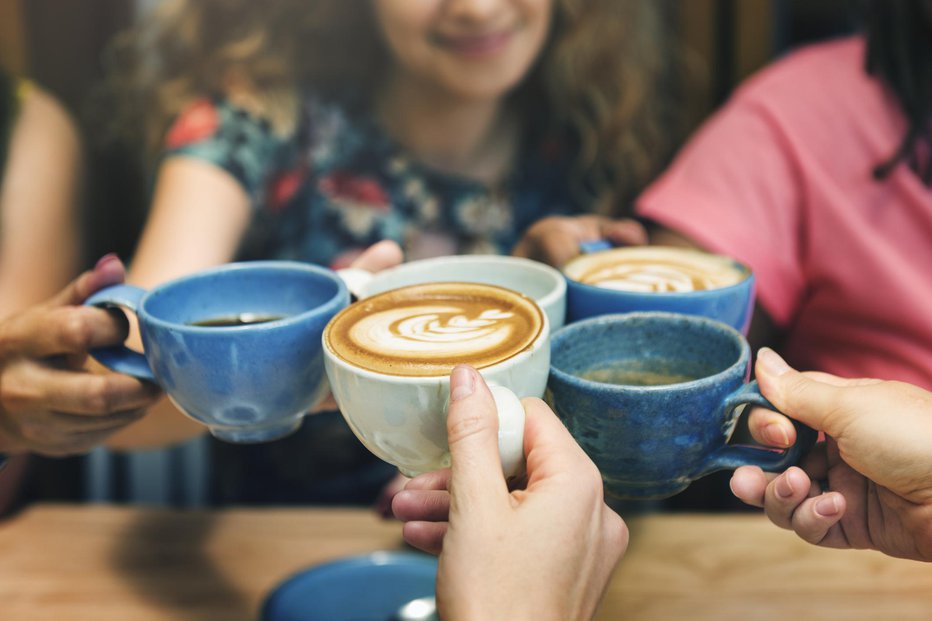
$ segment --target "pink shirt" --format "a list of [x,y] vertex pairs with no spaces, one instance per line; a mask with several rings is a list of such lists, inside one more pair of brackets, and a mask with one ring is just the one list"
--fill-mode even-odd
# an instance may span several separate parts
[[701,128],[664,175],[640,197],[638,212],[714,251],[733,256],[752,266],[758,280],[758,302],[789,335],[782,352],[793,365],[852,377],[875,377],[907,381],[932,390],[932,191],[903,163],[883,183],[872,179],[872,168],[895,152],[906,126],[892,97],[864,72],[864,41],[858,37],[807,47],[771,65],[743,85],[726,105]]

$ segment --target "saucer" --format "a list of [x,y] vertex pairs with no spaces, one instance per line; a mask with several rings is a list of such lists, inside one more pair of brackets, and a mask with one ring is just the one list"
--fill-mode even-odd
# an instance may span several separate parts
[[261,621],[387,621],[406,603],[416,598],[434,595],[437,566],[436,558],[423,554],[408,552],[376,552],[370,554],[339,559],[303,570],[280,583],[267,597],[262,606]]

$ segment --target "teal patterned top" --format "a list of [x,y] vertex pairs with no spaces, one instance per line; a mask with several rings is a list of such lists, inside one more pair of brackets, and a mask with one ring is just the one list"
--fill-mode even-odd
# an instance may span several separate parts
[[492,190],[480,183],[437,171],[420,164],[365,115],[350,113],[346,107],[309,97],[302,109],[297,132],[284,138],[276,134],[268,120],[259,118],[221,98],[197,100],[180,115],[167,134],[163,157],[181,155],[203,159],[229,172],[250,196],[254,207],[254,221],[240,251],[240,259],[278,258],[307,261],[336,268],[344,267],[369,245],[385,238],[401,243],[408,259],[445,254],[482,253],[508,253],[529,225],[545,215],[574,213],[578,210],[569,197],[565,153],[552,142],[539,142],[522,150],[518,167],[500,189]]

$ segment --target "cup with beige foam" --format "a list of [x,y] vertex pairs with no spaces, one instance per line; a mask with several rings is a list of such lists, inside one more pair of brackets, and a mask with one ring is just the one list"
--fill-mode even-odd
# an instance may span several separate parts
[[559,271],[545,264],[525,258],[497,255],[455,255],[410,261],[374,274],[354,267],[338,272],[346,282],[352,294],[361,299],[398,287],[431,282],[473,282],[500,286],[518,291],[532,298],[548,316],[551,333],[562,327],[565,318],[566,298],[566,281]]
[[543,396],[550,367],[549,326],[547,316],[532,299],[511,289],[481,283],[443,282],[402,287],[375,294],[344,309],[330,321],[322,337],[326,372],[333,395],[350,428],[370,451],[409,477],[450,465],[446,429],[450,373],[458,363],[474,366],[491,386],[499,417],[499,447],[505,476],[519,474],[524,468],[523,435],[525,414],[519,398]]
[[580,255],[562,267],[567,280],[567,323],[601,315],[642,311],[662,311],[707,317],[724,323],[746,334],[753,310],[755,281],[751,268],[729,257],[687,248],[651,246],[617,248]]

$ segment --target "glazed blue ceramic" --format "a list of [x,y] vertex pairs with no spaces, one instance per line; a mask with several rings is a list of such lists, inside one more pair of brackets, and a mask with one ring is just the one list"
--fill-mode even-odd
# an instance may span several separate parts
[[[730,326],[706,318],[662,312],[648,312],[600,316],[565,326],[553,335],[548,397],[554,410],[601,471],[607,493],[620,498],[664,498],[684,490],[692,481],[716,471],[734,469],[743,465],[757,465],[768,471],[780,471],[796,463],[817,439],[815,431],[795,421],[799,441],[782,453],[762,447],[728,445],[743,403],[773,408],[760,394],[755,382],[748,384],[750,349],[742,335]],[[620,368],[695,378],[664,385],[628,385],[603,381],[608,370]]]
[[[747,273],[747,277],[733,285],[712,289],[684,292],[642,292],[613,289],[582,283],[567,276],[567,295],[566,322],[570,323],[600,315],[630,312],[655,311],[679,313],[707,317],[724,323],[747,335],[754,306],[755,279],[749,268],[734,260],[735,266]],[[580,244],[581,251],[586,254],[611,249],[610,245],[603,240]]]
[[[148,291],[130,285],[117,285],[97,292],[85,303],[97,306],[119,306],[135,312],[139,322],[144,354],[137,353],[122,346],[93,350],[92,355],[108,368],[158,383],[184,413],[207,426],[215,437],[232,442],[263,442],[286,435],[300,426],[301,417],[318,401],[326,387],[321,338],[326,323],[350,301],[344,282],[330,270],[302,263],[283,261],[236,262],[174,280]],[[263,323],[220,327],[190,325],[196,322],[245,314],[280,318]]]
[[402,606],[411,600],[434,595],[437,564],[435,557],[409,552],[378,552],[369,555],[340,559],[305,570],[286,580],[267,597],[262,607],[261,621],[389,621]]

